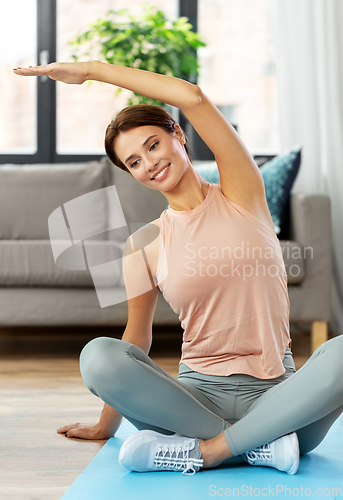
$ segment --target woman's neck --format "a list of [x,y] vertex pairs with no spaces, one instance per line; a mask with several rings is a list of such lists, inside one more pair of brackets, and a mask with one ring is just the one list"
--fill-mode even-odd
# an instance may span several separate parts
[[209,183],[203,180],[193,167],[188,169],[173,190],[163,193],[166,198],[167,198],[170,208],[177,211],[185,211],[192,210],[199,206],[205,199],[207,195],[209,187]]

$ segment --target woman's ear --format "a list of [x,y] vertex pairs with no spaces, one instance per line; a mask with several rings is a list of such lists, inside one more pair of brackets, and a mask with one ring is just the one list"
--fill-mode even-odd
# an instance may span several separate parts
[[186,140],[183,132],[181,128],[178,124],[175,123],[174,126],[175,136],[179,141],[182,146],[184,146],[186,142]]

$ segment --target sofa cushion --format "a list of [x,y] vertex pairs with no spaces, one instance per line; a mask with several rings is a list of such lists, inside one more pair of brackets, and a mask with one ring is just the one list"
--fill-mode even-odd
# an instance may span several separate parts
[[[77,264],[73,268],[71,265],[58,267],[55,263],[51,247],[51,242],[47,240],[0,240],[0,287],[7,286],[84,287],[110,288],[125,287],[122,269],[122,258],[124,253],[125,243],[114,240],[100,240],[90,239],[84,242],[84,251],[81,242],[73,247],[80,245],[81,249],[80,255],[86,255],[87,265],[83,257],[84,266],[77,260],[78,254],[74,260]],[[110,269],[106,274],[102,273],[101,265],[107,264]],[[61,254],[62,262],[65,255]],[[67,262],[71,263],[70,258]]]
[[57,164],[19,165],[5,164],[0,166],[0,211],[2,215],[0,225],[0,239],[13,240],[17,239],[42,240],[49,239],[48,224],[48,217],[56,208],[75,198],[108,185],[108,163],[103,161],[94,161],[85,163]]
[[35,286],[58,287],[94,287],[92,278],[89,271],[67,271],[59,268],[55,264],[49,240],[0,240],[0,287],[9,286]]

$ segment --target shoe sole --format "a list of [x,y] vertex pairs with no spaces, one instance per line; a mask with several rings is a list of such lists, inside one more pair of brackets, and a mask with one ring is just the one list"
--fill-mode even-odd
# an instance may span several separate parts
[[[124,458],[126,450],[128,445],[137,438],[137,432],[135,433],[125,440],[120,449],[120,450],[118,458],[120,465],[124,465],[122,462]],[[140,436],[148,434],[149,435],[153,435],[160,436],[160,434],[154,431],[148,430],[141,430],[143,431],[138,431]]]
[[300,454],[299,443],[297,435],[294,431],[290,436],[292,441],[290,449],[290,453],[293,457],[294,461],[294,463],[290,470],[285,472],[291,475],[295,474],[298,470],[299,464],[299,456]]

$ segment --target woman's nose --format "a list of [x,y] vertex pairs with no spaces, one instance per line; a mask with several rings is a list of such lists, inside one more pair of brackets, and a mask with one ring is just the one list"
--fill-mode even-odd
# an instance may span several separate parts
[[148,158],[146,162],[146,170],[150,172],[155,170],[158,164],[158,161],[156,159]]

